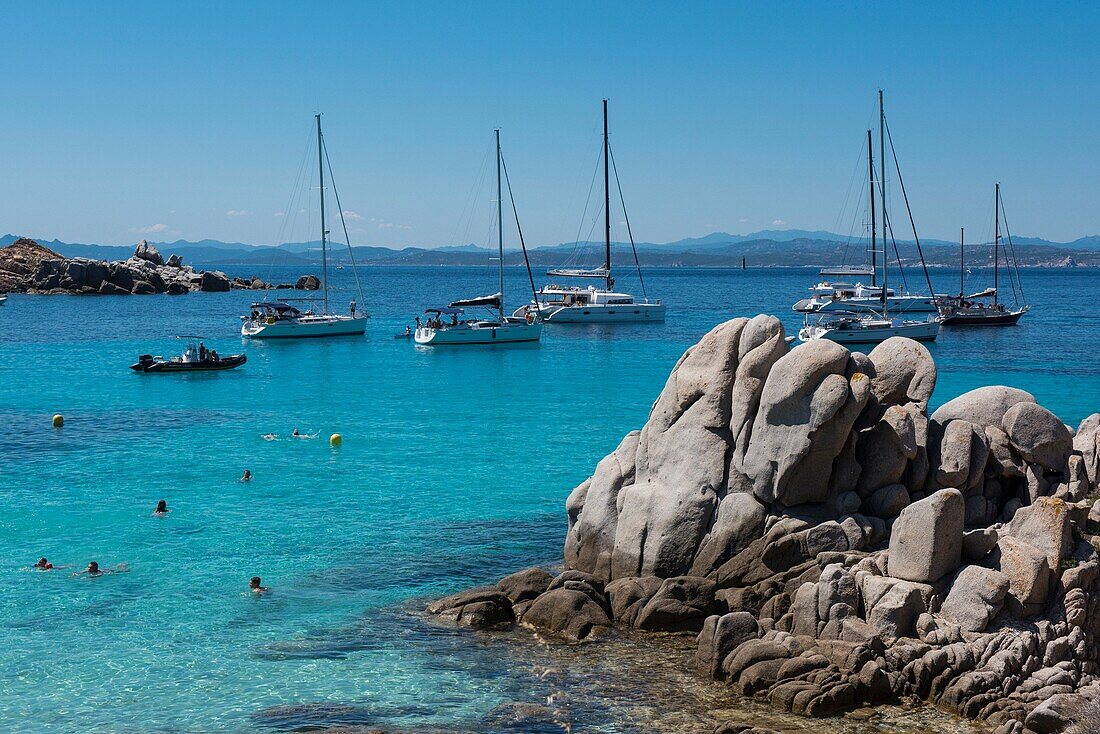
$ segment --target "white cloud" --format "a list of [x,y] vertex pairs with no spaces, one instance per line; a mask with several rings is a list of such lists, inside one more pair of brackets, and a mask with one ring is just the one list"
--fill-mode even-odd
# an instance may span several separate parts
[[348,210],[344,210],[342,213],[346,219],[355,220],[362,220],[363,216],[354,211]]
[[787,224],[788,223],[784,220],[780,219],[775,219],[771,222],[773,226],[783,226]]
[[159,223],[147,226],[130,228],[130,231],[140,234],[157,234],[167,232],[169,229],[168,225],[162,223]]
[[251,212],[247,210],[239,209],[232,209],[225,212],[226,216],[231,217],[236,217],[247,216],[251,214]]
[[408,230],[412,229],[411,225],[407,225],[394,223],[375,218],[371,218],[370,221],[377,224],[377,229],[393,229]]

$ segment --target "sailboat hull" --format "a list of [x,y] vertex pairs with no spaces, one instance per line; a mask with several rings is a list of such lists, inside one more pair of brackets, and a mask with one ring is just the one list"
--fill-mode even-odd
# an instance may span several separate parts
[[1026,310],[1021,309],[1017,311],[1008,311],[1000,313],[955,313],[941,318],[941,324],[949,326],[1003,326],[1016,325]]
[[927,322],[906,322],[879,327],[850,328],[827,328],[819,326],[806,326],[799,332],[800,341],[809,341],[813,339],[826,339],[843,344],[869,344],[878,343],[895,336],[905,337],[919,341],[934,341],[938,336],[940,324],[934,320]]
[[419,327],[414,334],[414,339],[417,344],[436,346],[500,344],[531,342],[539,342],[543,325],[537,321],[533,323],[507,323],[503,325],[491,326],[465,323],[454,326],[445,326],[441,328]]
[[244,323],[241,330],[242,336],[258,339],[297,338],[309,338],[364,335],[368,317],[362,316],[355,317],[330,315],[331,316],[307,316],[291,320],[277,320],[272,323],[249,320]]

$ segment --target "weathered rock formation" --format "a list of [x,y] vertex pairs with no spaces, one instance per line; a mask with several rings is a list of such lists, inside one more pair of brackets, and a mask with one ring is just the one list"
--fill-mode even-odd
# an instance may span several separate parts
[[[124,261],[99,261],[83,258],[65,258],[31,239],[22,238],[0,251],[0,292],[59,294],[141,295],[161,293],[177,295],[194,291],[225,292],[235,288],[261,290],[275,287],[254,276],[249,279],[231,278],[219,271],[197,271],[183,264],[179,255],[172,255],[166,261],[154,246],[142,240],[131,257]],[[297,285],[286,284],[285,287],[315,290],[320,286],[312,274],[300,277]]]
[[789,349],[778,319],[760,316],[721,323],[679,359],[641,431],[631,432],[568,497],[564,572],[555,578],[534,569],[509,577],[496,590],[469,592],[434,603],[432,612],[480,626],[518,623],[552,635],[583,641],[620,628],[698,634],[698,670],[789,711],[817,716],[902,696],[924,699],[1013,733],[1062,731],[1089,700],[1100,695],[1100,559],[1092,543],[1100,544],[1100,504],[1089,507],[1097,488],[1100,414],[1087,418],[1074,433],[1021,389],[987,386],[954,399],[927,416],[937,371],[928,349],[908,339],[890,338],[865,355],[824,340]]

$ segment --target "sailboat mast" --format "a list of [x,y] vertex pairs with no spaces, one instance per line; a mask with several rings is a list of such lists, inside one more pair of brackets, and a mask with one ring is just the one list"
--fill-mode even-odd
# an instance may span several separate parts
[[499,314],[502,324],[504,317],[504,263],[502,216],[501,158],[500,135],[500,129],[495,129],[496,143],[497,171],[498,229],[498,261],[499,283]]
[[964,275],[965,271],[964,258],[964,235],[965,231],[964,228],[960,228],[960,284],[959,297],[961,301],[964,295]]
[[322,252],[322,272],[321,285],[323,300],[323,313],[327,315],[329,311],[327,280],[327,232],[325,222],[324,178],[323,147],[321,125],[321,113],[316,114],[319,173],[320,203],[321,238]]
[[871,282],[873,288],[876,284],[877,280],[876,227],[876,208],[874,188],[874,172],[873,153],[872,132],[869,128],[867,133],[869,175],[869,187],[870,195],[869,204],[871,220],[871,263],[872,267]]
[[995,231],[994,254],[994,305],[998,304],[999,296],[998,290],[999,284],[999,242],[1000,238],[999,231],[1000,206],[999,201],[999,182],[995,184]]
[[882,212],[883,251],[882,266],[882,300],[884,315],[887,310],[887,247],[886,243],[888,230],[885,184],[885,119],[884,114],[883,91],[878,90],[880,114],[880,193]]
[[605,203],[605,258],[604,267],[607,272],[606,283],[608,291],[612,289],[611,266],[611,230],[610,207],[609,174],[609,149],[607,99],[603,99],[603,148]]

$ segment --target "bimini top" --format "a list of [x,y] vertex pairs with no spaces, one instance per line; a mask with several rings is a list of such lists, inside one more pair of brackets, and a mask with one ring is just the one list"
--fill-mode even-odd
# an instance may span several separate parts
[[458,315],[464,313],[463,308],[457,308],[446,307],[442,308],[429,308],[425,310],[425,313],[433,313],[445,315]]
[[611,272],[605,268],[596,268],[594,269],[553,269],[546,271],[547,275],[553,277],[568,277],[591,278],[607,278]]
[[493,308],[500,308],[502,297],[500,292],[492,295],[458,300],[449,304],[451,308],[476,307],[483,306]]
[[274,302],[272,303],[264,302],[262,303],[253,303],[251,306],[252,309],[259,309],[266,312],[271,312],[283,316],[296,316],[301,314],[300,310],[295,307],[283,302]]

